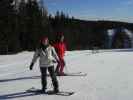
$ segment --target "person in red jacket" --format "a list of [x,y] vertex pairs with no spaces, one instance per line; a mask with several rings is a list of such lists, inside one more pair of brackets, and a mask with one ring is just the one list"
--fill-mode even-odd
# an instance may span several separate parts
[[64,69],[65,63],[64,58],[66,49],[66,45],[64,41],[64,35],[62,34],[58,34],[56,38],[56,43],[53,45],[56,51],[59,58],[59,61],[55,71],[57,71],[55,72],[59,75],[64,75]]

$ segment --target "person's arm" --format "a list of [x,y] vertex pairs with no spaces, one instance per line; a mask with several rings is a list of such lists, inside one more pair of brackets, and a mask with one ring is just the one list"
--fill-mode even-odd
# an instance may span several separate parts
[[59,58],[53,46],[52,49],[52,53],[53,57],[57,60],[58,63],[59,59]]
[[39,56],[39,50],[37,49],[34,54],[33,57],[32,61],[30,65],[30,70],[32,70],[34,65],[34,64]]
[[66,43],[64,41],[63,45],[64,49],[63,55],[64,57],[67,50]]
[[65,42],[64,45],[64,50],[67,51],[67,47]]

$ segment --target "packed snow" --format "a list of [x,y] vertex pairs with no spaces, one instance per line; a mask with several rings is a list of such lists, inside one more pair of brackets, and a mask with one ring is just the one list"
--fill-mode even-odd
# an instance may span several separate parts
[[[80,72],[87,73],[87,76],[83,77],[84,76],[70,76],[58,77],[60,91],[73,91],[76,93],[70,96],[49,95],[29,93],[25,91],[33,87],[40,89],[41,89],[40,73],[38,64],[38,60],[34,67],[32,71],[29,70],[29,66],[33,56],[33,52],[23,52],[13,55],[0,55],[0,100],[11,100],[9,99],[16,100],[133,100],[133,77],[132,79],[133,73],[133,51],[132,49],[129,49],[125,50],[98,50],[94,52],[90,50],[78,51],[67,51],[66,55],[65,56],[66,64],[65,71],[66,73],[70,72]],[[48,90],[52,90],[53,86],[51,80],[48,76],[48,84],[47,88]]]

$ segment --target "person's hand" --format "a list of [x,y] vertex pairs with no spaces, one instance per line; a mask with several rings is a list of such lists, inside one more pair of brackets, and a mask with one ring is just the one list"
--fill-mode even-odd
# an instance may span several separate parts
[[56,60],[52,60],[53,63],[57,63],[57,61]]
[[58,60],[56,60],[59,65],[60,61]]
[[29,69],[32,70],[33,68],[33,63],[31,63]]

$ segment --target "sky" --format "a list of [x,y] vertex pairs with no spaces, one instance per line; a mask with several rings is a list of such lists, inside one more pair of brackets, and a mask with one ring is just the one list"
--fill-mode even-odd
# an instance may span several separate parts
[[133,0],[44,0],[44,4],[48,10],[49,13],[54,15],[56,12],[57,11],[62,11],[70,16],[74,16],[76,18],[88,20],[115,20],[120,21],[133,22],[133,12],[132,14],[133,8]]

